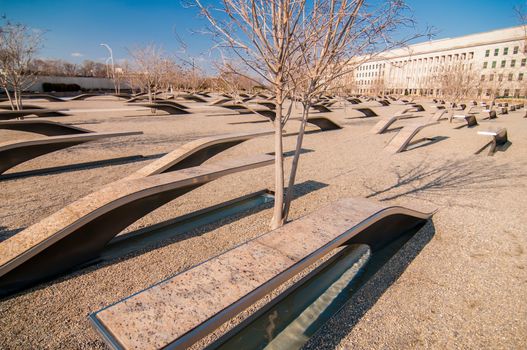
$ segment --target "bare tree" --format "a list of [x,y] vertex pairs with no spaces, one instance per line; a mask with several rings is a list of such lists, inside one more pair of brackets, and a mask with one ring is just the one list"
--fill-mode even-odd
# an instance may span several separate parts
[[519,5],[515,7],[514,6],[514,11],[516,14],[518,21],[523,28],[523,33],[524,31],[523,38],[523,49],[522,51],[527,58],[527,12],[524,6]]
[[[311,106],[317,102],[317,97],[326,93],[329,89],[338,90],[343,81],[342,77],[353,74],[357,66],[366,61],[380,55],[387,50],[404,45],[408,41],[416,38],[421,35],[412,35],[407,38],[394,40],[391,35],[398,26],[412,24],[411,19],[404,14],[408,8],[403,1],[387,1],[375,6],[366,5],[364,0],[330,0],[321,2],[306,3],[299,34],[295,34],[298,43],[299,69],[295,71],[296,75],[294,81],[297,98],[302,104],[303,110],[292,167],[289,177],[288,188],[283,210],[283,220],[287,219],[293,195],[293,191],[304,134]],[[384,78],[380,75],[376,78],[375,93],[384,92]]]
[[138,47],[130,51],[129,51],[132,58],[134,81],[148,94],[149,102],[152,102],[155,98],[155,93],[160,86],[161,83],[165,59],[163,50],[161,48],[154,45],[146,45],[148,46]]
[[271,1],[249,0],[223,0],[219,8],[204,6],[200,0],[195,0],[202,13],[208,20],[211,26],[211,30],[218,42],[216,47],[228,49],[232,53],[249,69],[264,81],[275,95],[275,117],[272,121],[275,133],[274,141],[275,155],[275,202],[271,224],[271,228],[277,228],[283,224],[284,184],[283,145],[282,135],[284,126],[290,116],[291,108],[284,110],[284,103],[291,94],[292,76],[291,72],[295,69],[294,62],[294,54],[298,48],[295,37],[304,9],[305,2],[284,0]]
[[78,74],[78,68],[76,64],[68,62],[63,62],[63,65],[65,76],[71,77],[79,75]]
[[22,103],[22,92],[31,86],[35,81],[35,73],[30,70],[30,65],[41,46],[42,40],[42,32],[33,30],[25,25],[18,23],[13,23],[6,21],[0,28],[0,85],[5,91],[11,104],[11,108],[19,110],[23,108]]
[[[305,129],[311,105],[329,88],[331,83],[354,69],[359,55],[390,48],[394,46],[388,35],[402,22],[401,13],[406,7],[403,1],[398,0],[382,2],[381,6],[365,6],[365,0],[333,0],[323,1],[289,0],[266,1],[254,0],[223,0],[221,9],[206,7],[199,0],[195,0],[212,27],[212,31],[218,39],[217,47],[226,48],[262,79],[275,96],[276,116],[273,121],[275,130],[275,202],[271,224],[271,229],[281,226],[287,218]],[[283,127],[290,117],[293,103],[286,109],[284,104],[288,98],[302,102],[303,111],[289,183],[287,196],[284,201],[284,178],[282,138]]]
[[453,103],[459,104],[461,102],[469,98],[474,98],[480,85],[482,83],[479,72],[473,66],[473,64],[465,60],[458,60],[443,66],[434,77],[435,84],[440,87],[443,97]]

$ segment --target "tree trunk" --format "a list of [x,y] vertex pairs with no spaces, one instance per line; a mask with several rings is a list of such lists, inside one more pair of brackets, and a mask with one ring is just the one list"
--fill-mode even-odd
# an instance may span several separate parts
[[297,138],[296,146],[290,174],[288,184],[287,191],[284,204],[283,217],[283,221],[286,223],[289,212],[290,207],[293,197],[293,190],[295,182],[302,145],[303,141],[303,137],[305,133],[305,129],[309,113],[310,103],[305,103],[307,104],[303,104],[303,110],[301,124]]
[[18,88],[15,87],[14,90],[15,106],[16,110],[20,110],[20,93],[18,89]]
[[274,121],[275,135],[274,133],[275,143],[275,194],[273,216],[271,222],[271,229],[275,229],[283,225],[283,217],[282,217],[284,197],[284,180],[283,157],[283,144],[282,133],[283,127],[281,121],[282,121],[283,103],[280,98],[277,98],[276,113],[276,117]]
[[15,105],[13,101],[13,98],[10,93],[8,88],[4,88],[5,91],[7,96],[12,110],[15,110]]

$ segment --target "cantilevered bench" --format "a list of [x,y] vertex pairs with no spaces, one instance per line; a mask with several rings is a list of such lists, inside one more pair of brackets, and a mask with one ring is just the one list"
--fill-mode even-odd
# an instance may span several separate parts
[[498,107],[497,110],[498,110],[498,114],[503,115],[509,114],[508,113],[508,107]]
[[5,295],[65,272],[80,264],[96,258],[111,239],[124,229],[148,213],[182,195],[211,181],[230,174],[273,164],[275,158],[270,155],[259,155],[243,159],[227,160],[217,164],[209,164],[167,173],[123,181],[115,182],[68,205],[54,214],[35,224],[0,243],[0,295]]
[[221,105],[226,103],[229,102],[233,101],[233,98],[231,97],[221,97],[223,98],[218,98],[218,99],[210,103],[211,106]]
[[47,120],[33,119],[27,120],[14,120],[0,121],[0,129],[12,130],[35,133],[49,136],[70,135],[92,133],[93,131],[70,125]]
[[328,107],[322,104],[315,104],[310,107],[322,113],[328,113],[332,112]]
[[224,103],[217,106],[234,111],[239,113],[240,114],[249,114],[254,113],[249,107],[243,104],[239,103]]
[[[189,107],[180,103],[174,101],[168,100],[161,100],[158,102],[152,102],[155,104],[167,105],[176,107],[182,109],[186,110],[190,108]],[[144,104],[149,104],[147,103],[127,103],[130,105],[134,106],[134,105],[138,106]]]
[[448,114],[449,112],[445,109],[438,109],[429,119],[429,120],[434,121],[440,121],[445,118]]
[[363,102],[357,98],[350,98],[346,100],[352,104],[359,104]]
[[[47,108],[43,107],[35,105],[25,104],[24,102],[23,109],[45,109]],[[10,105],[0,105],[0,109],[3,110],[7,110],[12,111],[12,109]]]
[[[339,124],[333,120],[327,117],[321,116],[309,116],[306,122],[313,125],[317,126],[321,131],[325,131],[342,129],[343,127]],[[299,120],[297,119],[295,118],[295,120]]]
[[413,118],[417,117],[411,114],[396,114],[389,117],[382,118],[378,123],[376,123],[370,131],[370,133],[377,134],[381,134],[385,132],[392,124],[399,120]]
[[98,97],[103,96],[105,95],[94,93],[85,93],[73,97],[68,100],[72,101],[79,100],[84,100],[91,97]]
[[264,101],[254,101],[251,103],[255,103],[263,106],[275,111],[276,107],[275,103],[268,101],[262,100]]
[[[427,127],[439,124],[439,122],[430,120],[422,123],[416,123],[407,125],[400,130],[398,134],[394,137],[386,147],[385,150],[392,153],[396,153],[403,152],[407,148],[414,137],[423,129]],[[413,142],[416,143],[424,139],[420,139]]]
[[421,112],[425,111],[424,107],[422,105],[418,104],[413,104],[412,107],[416,109],[413,111],[417,112]]
[[276,230],[264,234],[220,255],[90,315],[91,321],[109,345],[116,349],[185,349],[195,343],[287,281],[337,248],[349,244],[367,244],[376,250],[411,230],[416,230],[424,225],[434,214],[358,198],[349,198],[340,200],[292,222]]
[[35,115],[39,117],[47,117],[66,116],[70,115],[61,111],[65,110],[53,109],[44,109],[40,108],[38,109],[26,109],[18,110],[4,111],[0,111],[0,120],[7,120],[19,118],[24,117],[30,115]]
[[354,109],[362,113],[363,115],[361,118],[377,117],[378,115],[378,114],[374,112],[371,108],[356,108]]
[[486,109],[482,111],[482,112],[484,116],[482,119],[485,120],[497,119],[497,114],[495,110]]
[[25,99],[44,99],[51,102],[63,102],[67,101],[63,99],[56,96],[51,95],[47,94],[29,94],[25,95],[22,95],[22,98]]
[[10,142],[0,143],[0,174],[13,167],[24,162],[45,154],[84,143],[105,138],[126,136],[143,134],[141,132],[111,132],[103,133],[92,132],[88,133],[83,133],[76,135],[66,135],[46,137],[29,140],[18,140]]
[[[140,94],[131,97],[124,102],[130,103],[138,101],[148,100],[149,99],[148,95],[144,94]],[[159,100],[157,97],[156,100]]]
[[[309,116],[306,122],[313,125],[317,126],[321,131],[326,131],[342,129],[343,128],[341,125],[329,118],[324,116],[320,116],[316,115],[317,116]],[[271,110],[250,110],[253,112],[271,120],[274,121],[276,117],[275,111]],[[291,118],[291,120],[301,120],[301,118]]]
[[175,105],[163,102],[158,102],[160,103],[135,103],[132,105],[137,106],[145,107],[157,110],[161,110],[168,113],[170,115],[189,114],[190,112],[185,109],[179,107]]
[[197,102],[206,103],[207,101],[207,100],[200,96],[192,94],[186,94],[185,95],[181,95],[177,96],[180,97],[186,100]]
[[474,154],[478,154],[482,152],[485,148],[489,147],[488,155],[490,156],[494,155],[498,146],[502,146],[508,143],[507,128],[501,128],[494,130],[482,131],[478,131],[478,135],[491,136],[491,141],[490,141],[477,151]]
[[217,154],[239,144],[254,138],[273,134],[275,131],[248,132],[244,132],[227,134],[201,138],[187,143],[179,147],[175,150],[156,160],[127,177],[124,179],[134,179],[192,167],[200,165]]
[[457,129],[465,127],[473,127],[479,125],[477,121],[476,115],[472,114],[466,114],[464,115],[453,115],[451,118],[460,120],[464,122],[464,124],[458,127],[456,127]]

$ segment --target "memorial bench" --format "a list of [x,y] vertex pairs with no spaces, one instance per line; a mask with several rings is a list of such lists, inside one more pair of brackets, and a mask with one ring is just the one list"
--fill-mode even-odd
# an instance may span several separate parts
[[186,110],[186,109],[171,103],[166,103],[164,100],[163,102],[149,103],[137,103],[129,104],[135,106],[145,107],[156,110],[161,110],[169,114],[170,115],[189,114],[190,112]]
[[97,257],[107,244],[121,231],[142,217],[161,206],[207,183],[226,175],[273,164],[274,156],[265,154],[239,159],[223,161],[217,164],[211,164],[128,180],[114,182],[68,205],[50,216],[31,226],[0,243],[0,296],[4,296],[68,271],[77,266]]
[[[415,123],[407,125],[400,130],[399,132],[390,142],[384,149],[393,154],[405,151],[410,144],[413,138],[423,129],[427,127],[439,124],[439,121],[430,120],[422,123]],[[416,140],[412,143],[416,143],[425,140],[430,140],[427,138]]]
[[34,119],[27,120],[14,120],[0,121],[0,129],[12,130],[26,132],[30,132],[49,136],[70,135],[92,133],[92,131],[71,125],[46,120]]
[[377,134],[381,134],[385,132],[392,124],[399,120],[407,119],[411,118],[415,118],[418,117],[411,114],[396,114],[389,117],[385,117],[380,120],[374,125],[372,129],[370,129],[370,133]]
[[483,131],[478,131],[478,135],[491,136],[491,141],[490,141],[477,151],[474,154],[478,154],[482,152],[485,148],[489,147],[488,155],[490,156],[494,155],[498,146],[502,146],[508,143],[508,137],[506,128],[498,128],[500,129]]
[[347,198],[338,201],[283,226],[244,243],[219,255],[90,315],[90,319],[107,343],[114,349],[185,349],[200,340],[290,279],[322,259],[335,249],[348,244],[368,244],[374,251],[411,230],[420,229],[434,214],[359,198]]
[[363,114],[364,115],[359,118],[362,118],[377,117],[378,115],[378,114],[374,112],[371,108],[356,108],[354,109]]
[[90,132],[78,134],[54,136],[28,140],[19,140],[0,143],[0,174],[17,165],[45,154],[84,143],[105,138],[139,135],[143,132]]
[[27,109],[17,110],[3,111],[5,110],[0,111],[0,120],[7,120],[19,118],[22,118],[29,115],[35,115],[39,117],[53,117],[68,116],[69,114],[62,112],[67,110],[61,109],[47,109],[40,108],[36,109]]
[[154,161],[125,178],[126,179],[132,179],[154,175],[196,166],[200,165],[212,157],[232,147],[254,138],[271,135],[275,132],[271,130],[270,131],[248,132],[243,132],[226,134],[207,137],[202,138],[191,141],[179,147],[175,150]]
[[479,125],[477,121],[476,115],[472,114],[466,114],[464,115],[453,115],[452,118],[453,119],[461,120],[464,124],[460,126],[456,127],[456,129],[459,129],[465,127],[474,127],[478,125]]

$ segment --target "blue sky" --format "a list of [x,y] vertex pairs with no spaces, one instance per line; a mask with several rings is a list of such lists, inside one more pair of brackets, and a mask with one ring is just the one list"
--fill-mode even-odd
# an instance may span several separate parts
[[[78,63],[86,59],[102,61],[107,57],[107,52],[99,43],[107,43],[112,47],[116,60],[127,57],[127,48],[152,43],[162,45],[166,52],[173,52],[180,48],[174,34],[174,29],[188,43],[189,55],[207,57],[210,37],[194,33],[204,26],[204,21],[198,17],[195,9],[185,8],[180,0],[152,0],[146,1],[120,0],[0,0],[0,14],[6,15],[10,20],[23,23],[32,27],[46,30],[44,46],[39,55],[46,58],[58,58]],[[527,7],[527,0],[406,0],[412,9],[419,28],[433,26],[437,33],[435,39],[450,37],[508,27],[518,24],[513,12],[513,6],[521,4]]]

